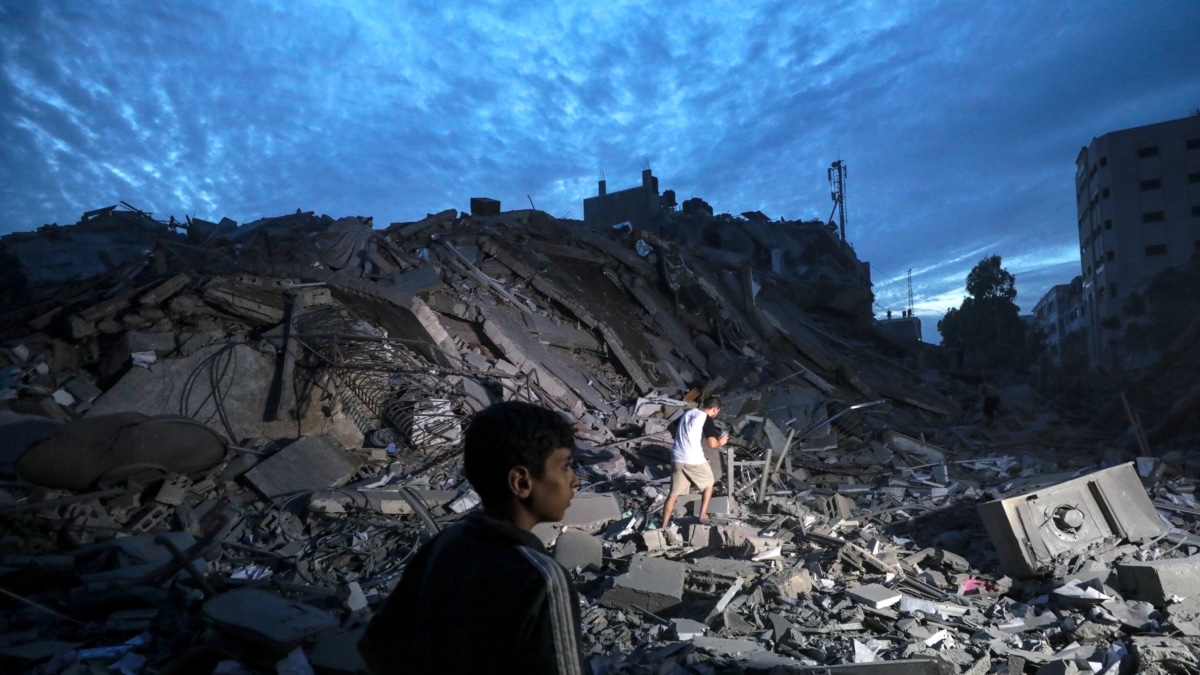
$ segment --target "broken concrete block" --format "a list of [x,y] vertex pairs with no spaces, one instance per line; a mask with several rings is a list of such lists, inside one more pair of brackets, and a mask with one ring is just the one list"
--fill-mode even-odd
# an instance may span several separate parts
[[1111,538],[1137,542],[1164,534],[1166,530],[1138,477],[1131,462],[1099,471],[1054,485],[1007,498],[979,504],[977,510],[998,553],[1002,570],[1014,576],[1028,576],[1051,569],[1056,557],[1064,554],[1071,555],[1090,545],[1102,543]]
[[[708,511],[708,515],[721,516],[736,516],[738,504],[734,497],[726,495],[718,495],[711,498]],[[677,501],[676,509],[683,508],[688,515],[695,517],[700,517],[698,512],[701,501],[701,494],[686,494],[680,496]]]
[[847,597],[860,604],[876,609],[882,609],[899,603],[903,597],[901,593],[885,587],[879,584],[870,584],[862,586],[854,587],[846,590]]
[[791,598],[798,598],[814,589],[812,575],[805,569],[800,567],[793,567],[773,574],[763,581],[763,588],[767,593]]
[[677,605],[682,601],[687,566],[677,562],[651,557],[644,554],[639,554],[634,556],[630,563],[628,572],[618,577],[613,586],[602,595],[600,602],[605,607],[621,609],[640,609],[655,613],[659,613]]
[[[1163,636],[1146,636],[1138,635],[1132,637],[1132,651],[1137,658],[1137,662],[1145,666],[1156,664],[1196,664],[1195,652],[1183,641]],[[1140,672],[1155,673],[1169,673],[1173,670],[1165,667],[1154,670],[1147,669]]]
[[268,591],[256,589],[240,589],[217,595],[205,602],[203,612],[210,621],[233,637],[247,638],[280,652],[287,652],[307,638],[320,632],[338,626],[339,620],[330,613],[312,606],[288,600]]
[[717,531],[724,546],[733,547],[739,547],[745,544],[746,540],[750,537],[757,536],[758,532],[757,528],[741,525],[718,525]]
[[154,497],[154,501],[160,504],[177,506],[183,502],[187,495],[188,491],[192,484],[191,480],[185,476],[181,475],[176,475],[164,480],[160,486]]
[[560,534],[555,541],[554,548],[554,556],[556,561],[565,568],[570,569],[581,568],[600,569],[603,564],[603,545],[600,539],[592,535],[576,530],[568,530]]
[[544,542],[550,543],[565,528],[580,530],[589,534],[598,534],[612,522],[622,517],[622,510],[614,495],[583,492],[574,495],[561,523],[540,523],[534,527],[533,532]]
[[755,561],[781,557],[782,553],[783,539],[767,537],[751,536],[747,537],[743,547],[743,556]]
[[258,464],[244,474],[244,478],[268,499],[284,495],[341,486],[350,480],[361,464],[357,456],[343,449],[330,438],[322,436],[306,436],[287,446]]
[[670,632],[674,639],[682,641],[689,641],[695,638],[704,636],[709,628],[703,623],[692,619],[682,618],[676,618],[671,620],[671,628]]
[[643,531],[639,535],[646,551],[659,551],[664,550],[670,547],[669,543],[664,530],[660,529]]
[[94,383],[90,377],[84,376],[77,376],[66,383],[64,387],[77,401],[90,402],[94,400],[103,393]]
[[1118,582],[1129,598],[1150,602],[1157,607],[1165,607],[1173,597],[1186,598],[1200,597],[1200,555],[1187,558],[1169,559],[1118,564],[1117,568]]

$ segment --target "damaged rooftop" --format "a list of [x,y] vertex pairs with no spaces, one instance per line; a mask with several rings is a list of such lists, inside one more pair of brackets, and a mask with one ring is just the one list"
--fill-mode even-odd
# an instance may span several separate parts
[[[526,400],[560,411],[575,424],[578,491],[563,521],[534,529],[581,592],[585,659],[599,673],[1195,673],[1200,655],[1200,573],[1194,413],[1187,410],[1195,342],[1167,351],[1133,386],[1053,380],[956,362],[952,353],[883,327],[873,319],[870,269],[838,231],[819,221],[772,220],[758,212],[717,216],[703,200],[686,200],[681,210],[649,174],[641,187],[611,191],[602,183],[580,222],[473,198],[469,213],[452,209],[377,228],[370,218],[297,212],[247,223],[163,220],[126,205],[87,212],[78,223],[0,237],[0,400],[0,670],[43,673],[176,672],[190,664],[210,672],[363,672],[354,644],[420,544],[480,504],[461,472],[461,435],[472,415],[498,400]],[[671,423],[712,393],[724,401],[718,423],[732,433],[727,451],[709,457],[718,479],[710,523],[699,522],[697,495],[679,500],[674,528],[657,527],[670,483]],[[981,391],[1001,401],[996,419],[985,417]]]

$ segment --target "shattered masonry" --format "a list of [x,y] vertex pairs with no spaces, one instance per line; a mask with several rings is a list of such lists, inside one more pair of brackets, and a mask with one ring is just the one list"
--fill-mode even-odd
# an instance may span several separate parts
[[[592,672],[954,673],[1195,672],[1200,634],[1195,438],[1153,446],[1111,434],[1112,402],[1013,379],[1002,383],[1003,415],[986,427],[976,399],[981,374],[951,370],[941,350],[880,331],[873,322],[869,267],[824,224],[716,216],[698,199],[655,220],[595,227],[479,198],[469,214],[449,210],[375,230],[370,219],[297,213],[248,223],[160,220],[133,209],[99,208],[75,224],[1,238],[3,331],[0,347],[0,471],[0,670],[44,673],[157,672],[191,661],[228,672],[310,667],[318,672],[357,672],[356,639],[420,542],[479,504],[460,474],[459,443],[469,416],[496,401],[517,398],[559,409],[575,420],[582,487],[564,521],[534,530],[573,574],[585,603],[583,632]],[[670,422],[708,393],[721,394],[732,452],[710,457],[719,481],[708,524],[699,524],[697,495],[681,498],[674,528],[657,529],[669,477]]]

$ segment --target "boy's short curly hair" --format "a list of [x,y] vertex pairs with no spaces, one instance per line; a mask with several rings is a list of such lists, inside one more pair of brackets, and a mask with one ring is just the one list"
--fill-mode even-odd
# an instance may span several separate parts
[[574,448],[574,427],[564,416],[557,412],[527,402],[509,401],[493,405],[475,415],[465,432],[464,443],[464,474],[488,510],[507,514],[512,504],[512,495],[507,484],[509,471],[516,466],[526,466],[535,477],[543,476],[547,459],[557,448]]

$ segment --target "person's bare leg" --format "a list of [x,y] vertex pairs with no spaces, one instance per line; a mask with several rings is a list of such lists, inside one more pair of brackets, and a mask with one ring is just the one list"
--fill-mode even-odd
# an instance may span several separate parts
[[710,519],[708,514],[708,510],[713,493],[713,488],[711,485],[702,492],[701,504],[700,508],[699,519],[702,524],[708,523]]
[[662,523],[662,527],[665,529],[668,525],[673,513],[678,497],[678,495],[672,495],[667,498],[665,503]]

